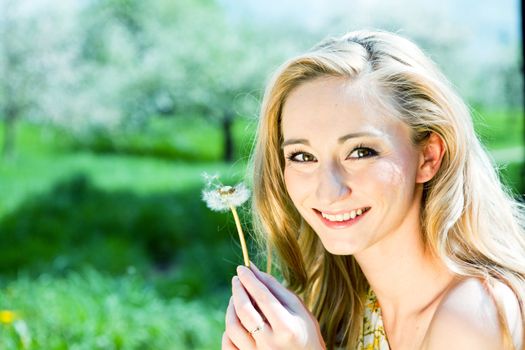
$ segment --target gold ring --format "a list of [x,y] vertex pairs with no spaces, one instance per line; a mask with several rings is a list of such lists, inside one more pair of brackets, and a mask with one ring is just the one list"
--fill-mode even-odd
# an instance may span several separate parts
[[254,333],[258,332],[264,328],[264,324],[261,325],[256,327],[254,330],[250,331],[248,332],[253,335]]

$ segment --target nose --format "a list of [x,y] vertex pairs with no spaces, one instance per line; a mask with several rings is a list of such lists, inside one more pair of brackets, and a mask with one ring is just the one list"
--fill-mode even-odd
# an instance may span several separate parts
[[327,164],[327,165],[319,168],[318,179],[318,184],[316,193],[318,201],[324,206],[328,206],[350,195],[352,191],[345,181],[346,175],[343,169],[342,169],[336,164]]

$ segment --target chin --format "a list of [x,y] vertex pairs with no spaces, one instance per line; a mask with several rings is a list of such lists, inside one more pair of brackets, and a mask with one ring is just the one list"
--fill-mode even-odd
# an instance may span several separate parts
[[352,255],[358,252],[358,251],[357,247],[348,244],[342,243],[333,242],[327,243],[321,241],[326,251],[333,255],[344,256],[348,255]]

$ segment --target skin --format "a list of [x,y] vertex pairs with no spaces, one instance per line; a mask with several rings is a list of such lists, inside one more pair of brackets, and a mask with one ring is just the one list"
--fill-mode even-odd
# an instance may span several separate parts
[[[376,295],[381,306],[384,326],[391,349],[501,349],[502,345],[494,302],[478,279],[461,279],[455,276],[435,257],[426,250],[422,240],[420,216],[423,184],[431,179],[439,169],[444,151],[443,141],[433,133],[423,146],[413,146],[410,137],[410,129],[388,111],[380,109],[368,100],[364,92],[371,89],[360,82],[350,82],[341,78],[321,78],[303,84],[291,92],[284,106],[282,115],[283,155],[286,160],[284,175],[288,193],[297,209],[318,235],[325,249],[336,255],[354,255]],[[297,297],[268,275],[257,270],[240,267],[232,282],[232,297],[226,313],[226,328],[222,344],[223,349],[324,349],[317,322]],[[334,213],[346,212],[360,208],[370,208],[354,225],[342,228],[328,227],[320,217],[319,212]],[[517,301],[508,288],[502,285],[497,288],[510,302]],[[259,325],[264,325],[262,330],[249,334]]]

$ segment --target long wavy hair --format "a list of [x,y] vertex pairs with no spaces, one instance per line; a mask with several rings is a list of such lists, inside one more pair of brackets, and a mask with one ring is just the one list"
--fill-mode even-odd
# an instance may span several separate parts
[[[284,63],[277,71],[267,87],[262,105],[252,160],[254,193],[252,207],[256,236],[262,248],[266,246],[268,262],[273,259],[288,288],[299,294],[319,322],[322,334],[328,348],[339,346],[349,349],[356,349],[362,319],[364,298],[369,286],[364,275],[353,256],[335,256],[326,251],[315,233],[296,210],[286,190],[284,179],[284,159],[282,153],[281,113],[286,99],[295,88],[304,83],[320,77],[342,77],[352,81],[364,78],[376,94],[372,103],[381,103],[411,128],[413,144],[418,145],[424,142],[431,133],[436,133],[444,141],[445,151],[440,169],[431,181],[425,183],[420,214],[425,245],[456,275],[480,278],[490,286],[497,280],[509,286],[518,298],[522,317],[524,321],[525,273],[525,208],[501,183],[491,160],[475,133],[469,109],[429,58],[411,41],[392,33],[377,31],[358,31],[324,41],[308,52]],[[501,330],[508,348],[513,348],[511,334],[508,328],[501,302],[496,300]]]

